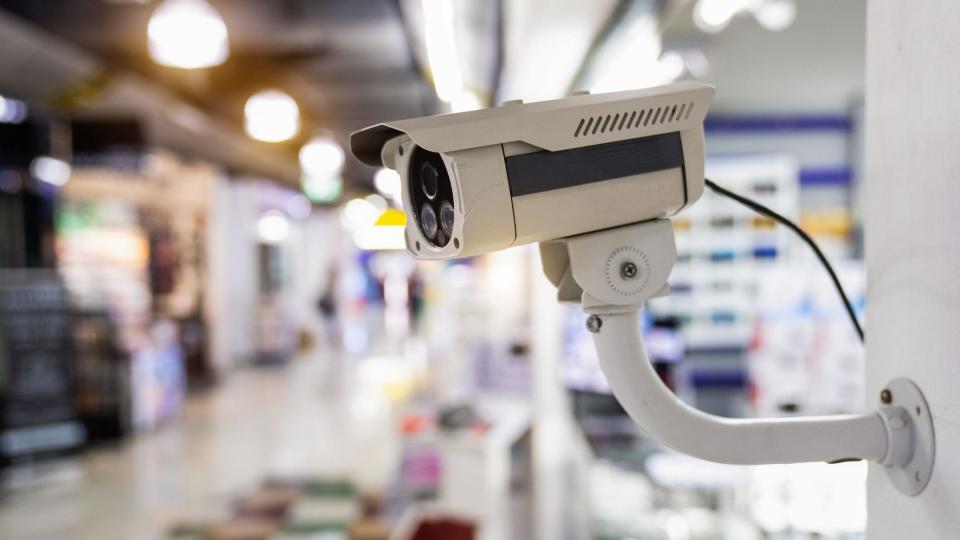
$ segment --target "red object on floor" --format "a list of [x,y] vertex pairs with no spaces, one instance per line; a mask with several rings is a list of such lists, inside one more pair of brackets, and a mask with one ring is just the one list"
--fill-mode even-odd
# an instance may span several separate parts
[[432,520],[426,520],[420,523],[410,540],[474,540],[476,536],[475,533],[475,526],[471,523],[463,521],[451,519],[436,519]]

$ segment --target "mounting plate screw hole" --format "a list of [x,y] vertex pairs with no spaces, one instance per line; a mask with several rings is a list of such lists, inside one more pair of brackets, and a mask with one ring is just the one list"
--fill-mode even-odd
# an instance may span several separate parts
[[602,319],[595,315],[591,315],[586,322],[586,327],[590,333],[598,333],[602,325]]
[[460,243],[459,239],[455,238],[454,239],[454,247],[457,249],[461,248],[460,247]]
[[915,409],[917,416],[920,416],[921,414],[921,409],[918,405]]
[[880,394],[880,398],[882,403],[886,404],[890,404],[892,401],[892,394],[889,389],[883,389]]
[[418,251],[422,250],[421,249],[421,245],[419,241],[416,241],[415,244],[415,249]]

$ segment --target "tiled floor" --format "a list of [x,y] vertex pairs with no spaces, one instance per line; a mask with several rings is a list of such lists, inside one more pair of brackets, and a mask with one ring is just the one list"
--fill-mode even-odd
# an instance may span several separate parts
[[[190,399],[181,419],[152,433],[139,434],[117,449],[92,451],[55,474],[40,475],[43,480],[5,494],[0,501],[0,538],[11,540],[66,539],[115,540],[163,538],[165,529],[175,521],[209,519],[224,515],[232,498],[259,485],[269,475],[288,475],[336,477],[366,472],[369,483],[383,480],[376,475],[389,467],[368,467],[373,458],[387,459],[381,445],[369,445],[371,437],[382,437],[387,429],[383,414],[370,414],[370,403],[362,400],[363,392],[344,392],[345,382],[328,380],[325,358],[297,361],[284,368],[247,368],[233,373],[218,388]],[[357,448],[373,448],[380,456],[357,456]]]

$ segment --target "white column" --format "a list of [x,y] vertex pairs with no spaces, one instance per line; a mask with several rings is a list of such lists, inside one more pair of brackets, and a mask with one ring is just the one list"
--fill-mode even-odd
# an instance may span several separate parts
[[868,279],[867,334],[867,369],[868,397],[871,407],[884,384],[895,376],[911,377],[924,393],[933,413],[937,444],[935,469],[927,489],[917,497],[908,497],[895,490],[878,465],[871,465],[868,487],[868,535],[869,539],[956,538],[960,530],[960,25],[960,2],[918,2],[910,0],[868,1],[867,36],[865,230]]

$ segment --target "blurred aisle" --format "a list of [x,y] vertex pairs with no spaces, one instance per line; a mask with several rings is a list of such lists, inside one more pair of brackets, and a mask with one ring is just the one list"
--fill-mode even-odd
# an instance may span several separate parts
[[343,477],[356,459],[348,417],[346,393],[326,394],[324,389],[337,385],[324,384],[327,356],[300,360],[283,367],[241,369],[216,388],[189,400],[182,419],[153,433],[141,434],[119,448],[90,451],[78,459],[77,465],[44,477],[52,477],[18,490],[0,502],[0,537],[10,540],[69,538],[102,540],[164,537],[164,532],[172,523],[220,518],[238,494],[256,488],[266,477],[285,476]]

